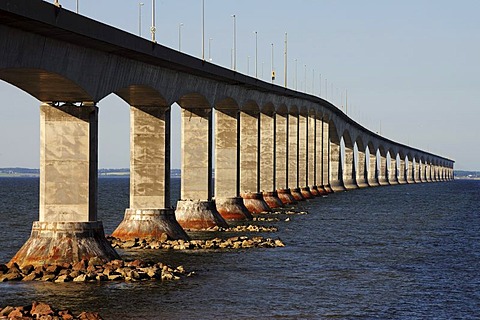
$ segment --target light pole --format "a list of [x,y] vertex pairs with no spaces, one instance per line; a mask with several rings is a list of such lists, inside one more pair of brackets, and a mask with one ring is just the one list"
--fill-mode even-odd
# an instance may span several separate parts
[[79,0],[76,0],[76,12],[78,15],[79,11]]
[[274,62],[274,45],[275,44],[271,43],[271,76],[272,82],[273,84],[275,79]]
[[253,32],[255,33],[255,77],[258,78],[258,33],[257,31]]
[[142,26],[141,20],[142,6],[145,4],[141,2],[139,4],[139,17],[138,32],[138,33],[141,38],[141,24]]
[[305,63],[304,68],[304,78],[305,84],[304,91],[306,94],[307,90],[307,66]]
[[181,52],[181,32],[182,28],[184,25],[183,23],[179,23],[178,29],[179,31],[179,52]]
[[212,60],[211,55],[211,42],[213,39],[214,38],[209,38],[208,53],[208,59],[211,63]]
[[247,75],[249,75],[249,68],[250,56],[247,56]]
[[202,60],[205,60],[205,2],[206,1],[202,0]]
[[233,43],[232,60],[232,66],[234,71],[236,71],[236,15],[234,14],[232,15],[233,21]]
[[295,59],[295,90],[299,89],[298,88],[298,81],[297,74],[298,76],[297,69],[297,61],[299,60]]
[[155,34],[156,30],[155,23],[155,0],[152,0],[152,24],[151,28],[152,42],[156,43]]
[[284,86],[286,89],[287,85],[287,33],[285,32],[284,49]]

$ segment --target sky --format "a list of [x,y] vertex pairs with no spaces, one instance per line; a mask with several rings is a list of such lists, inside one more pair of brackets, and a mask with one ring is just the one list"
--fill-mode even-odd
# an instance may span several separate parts
[[[285,34],[288,33],[287,87],[321,96],[344,110],[352,118],[367,128],[395,141],[455,160],[455,168],[459,170],[480,170],[480,148],[477,140],[480,136],[480,31],[480,0],[445,1],[441,0],[298,0],[294,1],[274,0],[205,0],[205,57],[214,63],[230,69],[232,62],[233,32],[234,20],[236,27],[236,65],[238,72],[255,75],[255,32],[257,32],[257,76],[269,81],[273,42],[273,65],[277,77],[276,84],[283,85],[284,73],[283,59]],[[3,107],[0,112],[0,167],[39,167],[39,100],[0,79],[0,95]],[[156,0],[156,39],[158,43],[175,49],[179,48],[180,32],[182,52],[197,57],[202,55],[202,0]],[[114,93],[99,101],[99,168],[129,168],[129,106]],[[121,0],[79,0],[79,13],[134,34],[139,34],[139,7],[141,11],[141,32],[143,37],[150,39],[151,14],[152,10],[151,1],[147,1],[140,7],[139,1]],[[172,108],[172,168],[180,168],[180,109],[175,104]],[[75,11],[76,0],[59,0],[64,9]],[[348,111],[345,100],[345,92],[348,92]]]

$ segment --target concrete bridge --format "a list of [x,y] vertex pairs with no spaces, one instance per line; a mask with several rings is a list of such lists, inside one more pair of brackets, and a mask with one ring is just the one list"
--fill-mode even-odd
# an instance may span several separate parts
[[[189,238],[184,230],[228,225],[228,221],[252,219],[252,213],[262,212],[326,193],[366,187],[411,183],[447,181],[453,179],[453,161],[388,139],[370,131],[348,117],[332,104],[320,98],[297,92],[262,81],[178,52],[39,0],[0,1],[0,78],[40,100],[40,220],[34,222],[31,237],[11,261],[22,265],[78,261],[82,257],[98,256],[107,261],[118,256],[105,239],[102,223],[97,220],[97,169],[98,127],[101,123],[97,102],[111,93],[118,95],[130,105],[131,122],[130,127],[130,207],[126,209],[124,220],[114,232],[115,236],[125,239],[137,237],[159,237],[165,233],[172,238]],[[181,134],[182,170],[181,199],[173,210],[170,201],[170,107],[175,103],[181,106]],[[212,182],[213,163],[215,163],[215,189]]]

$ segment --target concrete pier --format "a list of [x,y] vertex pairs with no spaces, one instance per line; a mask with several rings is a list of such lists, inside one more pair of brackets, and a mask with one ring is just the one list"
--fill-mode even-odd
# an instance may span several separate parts
[[297,202],[290,192],[290,189],[280,189],[278,190],[277,191],[277,195],[284,205],[292,205],[297,203]]
[[340,143],[330,141],[330,156],[329,160],[330,174],[330,188],[335,192],[345,191],[346,190],[343,183],[342,178],[343,180],[343,174],[341,164],[341,152]]
[[378,172],[379,168],[377,168],[377,161],[376,154],[374,153],[372,154],[373,151],[369,148],[370,153],[369,155],[368,176],[368,184],[370,187],[374,187],[379,186],[378,177]]
[[358,169],[356,172],[356,181],[359,188],[364,188],[369,186],[367,177],[368,171],[366,165],[366,156],[364,147],[360,147],[358,151]]
[[124,219],[111,235],[117,238],[127,240],[138,238],[158,239],[165,234],[171,239],[189,239],[188,236],[176,220],[174,212],[170,205],[170,109],[166,107],[160,107],[146,106],[140,107],[130,106],[130,207],[126,209]]
[[388,183],[391,185],[396,185],[399,183],[398,180],[398,173],[397,162],[395,158],[391,157],[390,162],[390,166],[388,172]]
[[356,189],[359,187],[358,186],[355,179],[356,175],[355,167],[354,150],[351,141],[348,141],[348,147],[346,144],[345,149],[345,164],[344,162],[345,167],[343,171],[342,169],[343,175],[343,184],[344,182],[345,189],[350,190]]
[[406,182],[406,168],[405,159],[404,157],[400,157],[398,175],[397,179],[398,179],[399,184],[405,184]]
[[260,151],[259,147],[260,139],[260,115],[258,111],[242,111],[240,115],[240,195],[244,200],[245,207],[252,213],[268,212],[270,209],[267,204],[263,199],[262,193],[260,193],[260,174],[259,170],[260,166]]
[[40,190],[39,221],[33,223],[31,236],[10,262],[15,262],[22,266],[28,264],[39,265],[68,262],[73,263],[85,258],[98,257],[106,262],[120,257],[105,239],[102,222],[97,221],[97,190],[98,180],[97,175],[98,167],[97,163],[98,129],[98,108],[93,105],[78,106],[70,104],[55,106],[45,103],[40,106]]
[[240,175],[239,160],[239,134],[240,114],[236,109],[232,108],[233,109],[217,110],[215,114],[215,128],[216,132],[215,137],[215,200],[217,210],[225,220],[239,221],[252,220],[253,217],[245,206],[240,194],[240,189],[239,181]]
[[378,183],[382,186],[384,186],[389,185],[388,180],[387,159],[386,154],[382,154],[381,152],[380,157],[380,167],[378,171]]
[[202,229],[216,226],[225,227],[229,226],[216,209],[215,203],[212,199],[212,127],[212,116],[211,109],[203,108],[182,108],[181,119],[182,130],[181,143],[182,157],[181,170],[182,174],[181,187],[181,200],[178,201],[175,214],[178,222],[183,228],[194,229]]

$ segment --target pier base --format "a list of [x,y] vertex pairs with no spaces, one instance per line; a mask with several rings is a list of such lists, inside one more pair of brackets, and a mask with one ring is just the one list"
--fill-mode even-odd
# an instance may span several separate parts
[[253,219],[253,217],[246,207],[242,198],[240,197],[235,197],[231,198],[215,198],[216,207],[218,212],[225,220],[230,221],[248,221]]
[[290,191],[293,197],[296,201],[304,201],[305,199],[302,195],[300,188],[291,188]]
[[290,189],[281,189],[277,190],[277,195],[284,205],[292,205],[297,203],[297,202],[293,197],[290,191]]
[[329,193],[324,186],[317,186],[317,189],[319,196],[323,196],[328,194]]
[[198,230],[205,229],[217,226],[220,227],[228,228],[228,224],[218,212],[214,201],[192,200],[179,200],[177,203],[177,207],[175,214],[176,219],[183,229],[194,229]]
[[255,213],[270,212],[271,210],[270,208],[264,200],[262,195],[261,193],[257,193],[249,192],[251,193],[247,193],[241,194],[241,195],[244,201],[244,203],[246,207],[249,211],[251,213]]
[[310,188],[310,193],[315,197],[320,196],[320,194],[318,190],[317,186],[312,186],[312,188]]
[[262,193],[263,197],[264,200],[271,209],[274,209],[284,207],[284,205],[283,203],[278,196],[277,192],[275,191],[271,192],[264,192]]
[[309,187],[304,187],[300,188],[300,191],[303,197],[303,198],[308,199],[312,199],[314,197],[311,192]]
[[87,222],[46,222],[34,221],[32,229],[31,236],[10,261],[9,265],[16,263],[21,267],[27,265],[31,265],[35,266],[68,263],[75,263],[83,259],[89,259],[95,257],[99,258],[105,262],[120,258],[105,237],[103,225],[101,221]]
[[179,240],[177,239],[189,240],[188,236],[182,228],[175,218],[175,211],[172,209],[133,209],[130,208],[126,209],[124,219],[111,235],[122,240],[131,240],[136,238],[145,239],[158,239],[165,234],[172,240]]

